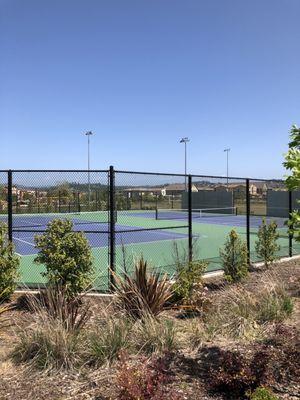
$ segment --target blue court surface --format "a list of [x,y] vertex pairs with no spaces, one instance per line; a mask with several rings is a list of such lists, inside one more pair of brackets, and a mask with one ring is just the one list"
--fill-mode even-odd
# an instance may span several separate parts
[[[221,225],[235,227],[246,227],[246,215],[224,214],[212,214],[199,216],[198,213],[193,212],[192,215],[193,224]],[[188,218],[188,213],[174,210],[161,210],[158,216],[159,221],[165,220],[164,221],[172,220],[185,221],[187,222]],[[132,213],[128,213],[127,215],[133,217],[141,218],[156,219],[156,214],[154,209],[149,211]],[[285,224],[288,218],[274,217],[265,217],[266,222],[269,223],[274,220],[277,224],[278,228],[286,228]],[[261,224],[264,217],[260,216],[250,216],[250,228],[258,228]]]
[[[124,245],[136,243],[144,243],[159,242],[167,240],[173,240],[187,238],[187,234],[172,232],[172,228],[168,231],[164,230],[159,230],[142,231],[137,227],[120,225],[116,225],[116,245]],[[34,243],[34,236],[42,233],[35,232],[27,232],[14,230],[13,235],[13,239],[17,253],[21,255],[29,255],[38,253]],[[107,247],[109,244],[109,232],[103,232],[103,224],[101,224],[102,232],[96,232],[95,225],[92,223],[90,227],[87,222],[85,228],[88,231],[94,231],[89,233],[85,233],[91,247],[94,248],[98,248]],[[126,230],[130,232],[117,232]],[[99,224],[97,228],[101,228]],[[135,231],[136,229],[140,230]]]

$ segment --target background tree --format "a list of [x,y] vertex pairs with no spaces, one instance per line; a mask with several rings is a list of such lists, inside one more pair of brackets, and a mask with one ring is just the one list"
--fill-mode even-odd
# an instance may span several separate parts
[[[298,190],[300,187],[300,129],[294,124],[291,129],[290,137],[289,148],[288,152],[285,157],[285,161],[283,164],[288,171],[290,171],[290,175],[285,180],[287,188],[290,190]],[[299,242],[300,240],[300,212],[296,210],[291,213],[290,219],[288,223],[290,232],[294,235],[295,240]]]

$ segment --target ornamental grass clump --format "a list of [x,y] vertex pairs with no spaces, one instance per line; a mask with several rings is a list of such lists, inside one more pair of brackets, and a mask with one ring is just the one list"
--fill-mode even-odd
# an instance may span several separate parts
[[135,319],[139,319],[143,317],[143,315],[148,314],[155,316],[159,315],[165,308],[173,293],[171,285],[167,276],[160,277],[160,274],[148,272],[148,267],[147,262],[142,258],[135,264],[135,271],[133,277],[126,275],[124,279],[122,279],[115,275],[116,287],[115,285],[116,295],[116,304],[118,308],[123,310],[131,317]]
[[27,305],[32,312],[30,316],[31,320],[29,325],[24,329],[18,329],[16,333],[17,338],[17,342],[12,354],[13,359],[18,363],[25,363],[34,368],[42,370],[74,369],[81,364],[82,355],[85,348],[85,342],[84,329],[90,317],[89,304],[83,301],[81,297],[74,297],[70,298],[66,293],[65,287],[49,287],[38,296],[28,295]]

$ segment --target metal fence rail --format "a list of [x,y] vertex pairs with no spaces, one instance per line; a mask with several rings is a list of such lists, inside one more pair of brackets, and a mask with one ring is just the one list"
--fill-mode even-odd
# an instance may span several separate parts
[[221,269],[219,250],[223,245],[230,230],[235,229],[243,238],[248,246],[248,262],[259,260],[255,250],[258,229],[263,219],[277,221],[280,237],[280,256],[291,256],[300,253],[300,247],[288,232],[285,222],[294,208],[298,208],[297,201],[300,197],[300,192],[288,192],[283,181],[237,177],[192,175],[115,170],[112,165],[108,170],[0,170],[0,221],[8,224],[8,234],[21,258],[21,283],[33,288],[43,284],[42,272],[44,266],[38,266],[33,262],[37,251],[34,246],[34,235],[44,232],[49,222],[56,218],[70,218],[74,224],[74,229],[85,233],[93,250],[95,273],[95,289],[101,291],[112,290],[114,283],[114,274],[130,273],[134,267],[135,259],[143,255],[157,271],[171,275],[176,272],[176,264],[181,260],[190,261],[202,259],[209,260],[209,270]]

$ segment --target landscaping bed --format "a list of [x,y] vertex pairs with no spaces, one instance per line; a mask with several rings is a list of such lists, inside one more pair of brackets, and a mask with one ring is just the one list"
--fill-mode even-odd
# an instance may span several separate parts
[[[20,332],[27,333],[37,321],[33,311],[27,309],[23,294],[15,294],[9,304],[14,307],[3,316],[10,324],[1,328],[0,377],[0,399],[45,399],[49,400],[68,399],[138,399],[142,378],[154,387],[150,399],[238,399],[249,398],[249,391],[261,386],[268,387],[278,399],[300,399],[300,260],[293,260],[274,264],[266,270],[262,267],[252,271],[242,283],[229,285],[222,276],[208,279],[205,283],[203,308],[196,311],[178,307],[170,307],[159,315],[157,325],[152,321],[145,330],[136,322],[128,327],[109,298],[86,297],[81,301],[88,302],[92,315],[83,330],[81,352],[69,368],[65,366],[41,368],[36,363],[20,358],[20,353],[16,356],[16,347],[20,345]],[[105,346],[117,346],[116,352],[103,352],[103,348],[95,350],[90,358],[85,354],[88,346],[85,342],[87,332],[100,328],[100,336],[106,338]],[[264,297],[273,280],[291,301],[283,297],[283,314],[279,316],[278,298]],[[127,330],[127,336],[114,343],[107,338],[121,336]],[[136,397],[129,397],[129,393],[136,393]],[[112,325],[107,326],[107,318]],[[228,313],[222,317],[221,312]]]

